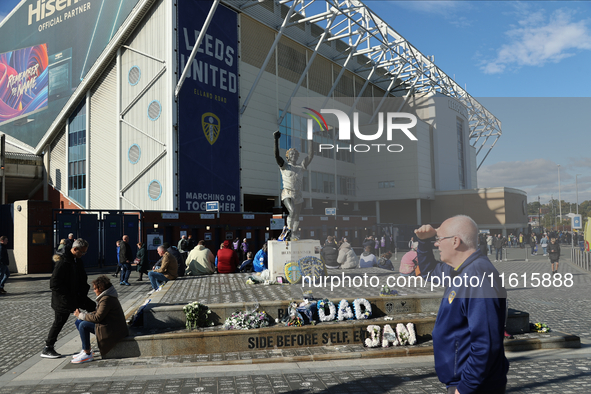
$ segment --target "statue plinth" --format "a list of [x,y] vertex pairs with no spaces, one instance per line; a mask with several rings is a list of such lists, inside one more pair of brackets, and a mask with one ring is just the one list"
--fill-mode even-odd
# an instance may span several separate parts
[[[270,271],[272,280],[279,276],[285,277],[292,283],[296,282],[297,273],[293,272],[293,275],[286,274],[285,269],[286,265],[300,272],[300,275],[319,276],[325,272],[324,265],[321,261],[320,251],[321,247],[319,240],[307,239],[302,240],[285,242],[277,241],[268,241],[268,267]],[[297,265],[303,259],[303,264]]]

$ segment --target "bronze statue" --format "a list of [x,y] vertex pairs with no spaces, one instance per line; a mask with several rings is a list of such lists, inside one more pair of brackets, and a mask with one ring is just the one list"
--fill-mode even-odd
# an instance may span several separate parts
[[314,156],[313,145],[312,141],[308,139],[308,156],[299,164],[297,163],[299,156],[298,150],[294,148],[287,150],[286,155],[287,163],[280,157],[279,148],[280,130],[273,133],[275,139],[274,148],[275,157],[280,169],[282,177],[283,185],[281,196],[281,200],[286,207],[289,213],[287,220],[287,225],[282,236],[285,240],[295,240],[299,239],[299,216],[304,203],[302,192],[303,188],[303,176]]

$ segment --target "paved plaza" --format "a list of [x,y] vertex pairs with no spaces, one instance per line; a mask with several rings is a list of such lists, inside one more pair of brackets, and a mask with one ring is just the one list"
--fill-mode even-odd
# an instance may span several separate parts
[[[444,388],[435,375],[432,356],[393,358],[361,358],[361,353],[368,350],[342,347],[338,348],[301,349],[297,352],[351,353],[354,358],[325,361],[255,363],[229,353],[222,355],[133,358],[118,360],[101,360],[81,365],[70,364],[67,358],[49,360],[38,357],[54,315],[50,307],[49,274],[37,275],[13,275],[6,284],[7,295],[0,296],[0,393],[194,393],[276,393],[283,392],[306,393],[311,392],[360,393],[444,393]],[[581,336],[582,348],[506,353],[511,361],[508,392],[527,392],[538,393],[555,392],[590,393],[591,387],[591,274],[569,263],[570,249],[564,246],[559,271],[563,275],[572,273],[572,286],[567,287],[562,283],[545,281],[535,288],[537,274],[550,273],[550,264],[545,256],[530,256],[526,263],[524,249],[508,249],[508,261],[494,263],[500,273],[505,274],[510,307],[530,313],[530,321],[547,323],[553,330]],[[246,273],[185,279],[176,283],[177,290],[166,293],[161,301],[169,303],[184,303],[197,300],[208,302],[256,302],[263,300],[301,298],[304,290],[299,285],[245,286]],[[135,282],[135,272],[128,287],[116,285],[124,308],[129,307],[149,290],[148,282]],[[56,347],[63,354],[77,353],[80,349],[80,341],[71,318],[63,329]],[[344,288],[334,290],[313,288],[314,297],[351,297],[351,291]],[[391,274],[376,269],[359,270],[356,275],[379,275],[381,283]],[[354,295],[363,297],[377,296],[380,288],[356,288]],[[399,292],[408,295],[430,293],[428,288],[422,289],[399,288]],[[89,281],[101,273],[89,271]],[[253,352],[250,358],[264,357]]]

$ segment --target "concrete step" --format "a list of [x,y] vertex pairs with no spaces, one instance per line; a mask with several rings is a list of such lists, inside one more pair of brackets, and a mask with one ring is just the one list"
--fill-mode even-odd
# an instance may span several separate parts
[[282,323],[264,328],[248,330],[226,330],[219,326],[191,330],[139,329],[132,329],[130,336],[122,340],[105,358],[109,358],[203,354],[215,354],[232,352],[255,351],[277,349],[295,349],[308,347],[356,344],[361,346],[368,335],[367,326],[371,324],[382,327],[387,324],[394,328],[399,323],[414,323],[418,342],[424,342],[430,340],[435,321],[435,314],[431,312],[424,313],[399,315],[388,320],[384,317],[375,319],[325,322],[314,325],[307,325],[300,327],[285,327]]
[[505,341],[505,350],[514,352],[544,349],[575,348],[581,348],[580,337],[570,334],[564,333],[557,331],[553,331],[548,333],[539,333],[533,332],[517,335],[515,339]]
[[[418,336],[420,342],[414,346],[401,346],[385,348],[367,348],[361,343],[362,331],[355,331],[351,337],[348,331],[336,326],[333,330],[325,330],[320,337],[322,343],[318,346],[306,346],[306,341],[318,340],[318,333],[311,329],[301,330],[313,326],[298,328],[288,327],[281,331],[271,328],[243,331],[227,331],[222,335],[218,332],[208,332],[214,336],[196,330],[185,331],[154,332],[150,334],[134,331],[132,336],[124,339],[108,354],[102,359],[115,359],[133,357],[165,357],[168,361],[183,360],[183,366],[187,366],[186,362],[201,365],[220,365],[322,361],[344,359],[421,356],[433,354],[433,347],[428,335]],[[534,333],[516,334],[514,340],[504,340],[505,351],[512,352],[545,349],[580,348],[580,337],[555,331],[550,333]],[[231,345],[244,340],[246,335],[250,346],[245,350]],[[303,346],[292,346],[292,342],[297,344],[301,335]],[[277,341],[277,334],[282,335],[281,347]],[[263,337],[266,345],[261,347]],[[232,333],[241,335],[232,338]],[[387,321],[392,325],[396,321]],[[268,346],[271,340],[272,346]]]
[[[401,314],[424,313],[432,312],[437,313],[442,297],[426,295],[421,296],[379,297],[366,298],[372,306],[372,317],[394,316]],[[258,310],[266,312],[272,320],[281,319],[288,314],[289,300],[280,300],[278,301],[262,301],[257,304],[249,303],[239,303],[207,304],[208,308],[212,311],[212,319],[215,325],[223,324],[227,317],[238,310],[252,310],[258,306]],[[186,304],[171,305],[158,303],[156,299],[144,308],[143,323],[143,328],[186,328],[186,320],[183,308]],[[337,306],[341,299],[330,299]],[[354,299],[346,299],[352,307]]]
[[[388,316],[397,316],[401,314],[432,313],[437,314],[441,300],[440,296],[423,295],[421,296],[379,297],[367,298],[372,306],[372,318]],[[176,305],[161,304],[152,302],[144,308],[143,321],[143,328],[148,329],[170,329],[186,327],[186,319],[183,308],[186,304]],[[208,304],[214,324],[221,325],[234,312],[238,310],[253,310],[257,305],[250,303],[229,303],[225,304]],[[513,334],[529,332],[529,313],[516,310],[510,308],[506,327],[508,332]],[[288,314],[289,300],[267,301],[258,303],[259,310],[267,312],[272,320],[281,319]],[[337,306],[341,299],[331,299]],[[346,300],[352,305],[353,299]]]

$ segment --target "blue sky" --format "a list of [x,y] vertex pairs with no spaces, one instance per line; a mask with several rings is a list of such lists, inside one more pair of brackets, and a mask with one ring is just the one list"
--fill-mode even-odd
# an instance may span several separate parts
[[[503,134],[478,172],[478,187],[506,186],[528,191],[528,201],[537,200],[538,194],[545,203],[551,196],[558,197],[558,164],[560,164],[561,198],[575,203],[575,175],[580,174],[578,178],[579,202],[591,199],[591,126],[587,116],[591,109],[591,78],[587,71],[591,62],[591,1],[405,1],[365,0],[366,4],[425,55],[434,55],[436,64],[476,98],[503,123]],[[17,5],[20,0],[0,0],[0,19]]]

